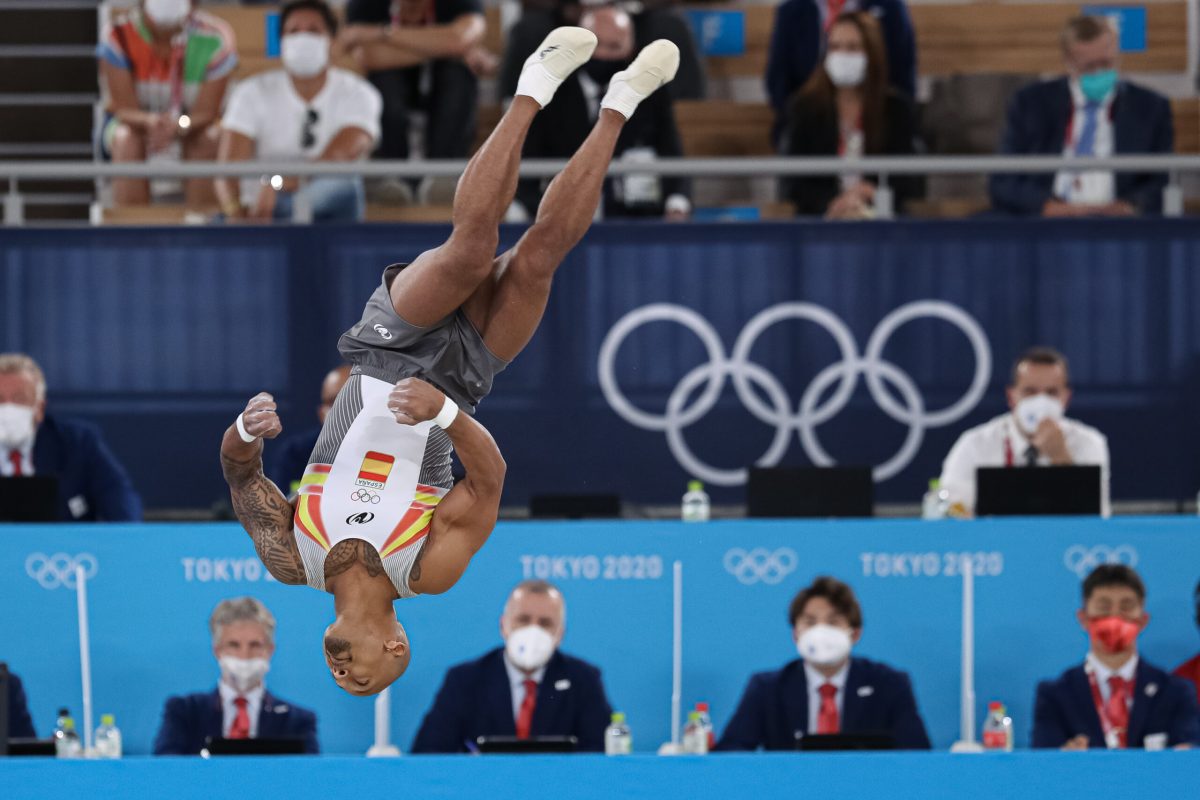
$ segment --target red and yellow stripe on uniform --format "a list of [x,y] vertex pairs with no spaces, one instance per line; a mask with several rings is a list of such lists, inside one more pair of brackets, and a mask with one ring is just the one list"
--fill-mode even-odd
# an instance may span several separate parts
[[355,483],[360,485],[379,490],[383,489],[389,476],[395,461],[394,456],[373,451],[368,451],[364,458]]
[[322,494],[324,485],[331,470],[331,465],[325,464],[313,463],[308,465],[297,490],[298,494]]
[[320,464],[309,464],[301,481],[294,519],[294,525],[298,530],[327,551],[331,546],[322,520],[320,506],[324,485],[332,465]]
[[439,502],[447,494],[448,489],[417,484],[415,497],[410,507],[380,549],[380,555],[385,558],[418,541],[428,534],[435,509]]

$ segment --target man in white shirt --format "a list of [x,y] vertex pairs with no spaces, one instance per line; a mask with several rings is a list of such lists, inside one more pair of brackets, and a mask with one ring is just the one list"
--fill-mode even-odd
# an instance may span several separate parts
[[197,755],[210,738],[244,739],[261,738],[303,739],[305,752],[318,753],[316,717],[313,712],[282,700],[266,691],[265,680],[275,648],[275,619],[269,610],[254,597],[222,600],[213,611],[209,623],[214,655],[220,667],[221,678],[216,691],[171,697],[166,701],[161,725],[154,743],[154,755]]
[[1106,517],[1111,513],[1109,494],[1109,456],[1106,438],[1096,429],[1063,416],[1072,396],[1066,357],[1052,348],[1038,347],[1026,351],[1014,364],[1011,384],[1006,391],[1010,411],[965,432],[954,445],[945,460],[941,477],[941,487],[949,493],[951,515],[973,516],[976,500],[976,472],[979,467],[1097,465],[1101,467],[1101,512]]
[[[240,83],[234,90],[223,120],[219,161],[267,160],[282,161],[356,161],[366,159],[379,137],[382,101],[378,92],[369,82],[346,70],[329,66],[332,38],[336,31],[336,19],[324,0],[292,0],[280,12],[281,50],[284,69],[261,73]],[[315,221],[360,221],[366,212],[361,178],[327,177],[311,179],[303,184],[293,177],[270,175],[243,181],[222,178],[216,182],[221,209],[227,219],[249,219],[261,222],[290,219],[299,196],[308,205]]]

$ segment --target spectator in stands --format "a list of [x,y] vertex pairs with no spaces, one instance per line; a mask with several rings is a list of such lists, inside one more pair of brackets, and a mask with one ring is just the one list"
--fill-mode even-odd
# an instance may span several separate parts
[[[1119,79],[1119,42],[1111,23],[1104,17],[1079,16],[1069,21],[1062,33],[1061,43],[1068,76],[1034,84],[1018,92],[1011,103],[1000,151],[1005,154],[1054,155],[1083,158],[1130,154],[1168,154],[1173,152],[1173,123],[1169,102],[1160,94]],[[1167,176],[1162,173],[1115,173],[1103,170],[1049,174],[1009,174],[992,176],[990,186],[993,208],[1008,213],[1054,217],[1115,216],[1160,213]]]
[[[328,65],[338,21],[324,0],[293,0],[284,5],[280,14],[282,69],[261,73],[240,83],[233,92],[222,126],[219,159],[224,162],[258,159],[281,161],[358,161],[366,158],[379,137],[381,100],[375,88],[352,72]],[[298,195],[303,197],[316,221],[361,221],[365,213],[362,179],[350,177],[320,177],[302,184],[295,178],[274,176],[260,180],[242,180],[224,179],[216,181],[222,212],[227,219],[291,220]]]
[[881,27],[887,64],[886,74],[891,86],[911,99],[916,97],[916,53],[914,29],[904,0],[784,0],[777,8],[768,56],[766,86],[769,99],[776,113],[775,137],[782,133],[789,104],[797,90],[804,86],[821,62],[826,35],[840,16],[854,12],[865,12],[875,17]]
[[478,659],[450,668],[411,746],[414,753],[463,753],[481,736],[515,736],[523,738],[552,735],[577,737],[579,751],[603,751],[605,730],[611,713],[598,668],[560,651],[567,616],[562,592],[546,581],[526,580],[517,585],[508,598],[499,625],[505,644]]
[[638,2],[627,0],[522,0],[522,16],[509,30],[499,78],[500,98],[507,99],[514,95],[521,70],[525,60],[552,29],[561,25],[578,25],[587,8],[614,5],[621,8],[633,18],[635,37],[634,51],[638,51],[657,39],[668,39],[680,48],[680,64],[676,76],[667,88],[674,99],[703,99],[706,95],[706,79],[699,49],[688,23],[675,9],[679,0],[642,0]]
[[1064,416],[1072,398],[1067,358],[1050,347],[1034,347],[1024,352],[1015,362],[1006,394],[1009,411],[962,434],[945,459],[940,483],[949,494],[952,516],[973,516],[976,499],[976,472],[979,467],[1097,465],[1101,467],[1101,503],[1103,517],[1110,514],[1109,483],[1109,453],[1106,437],[1094,428]]
[[7,699],[8,717],[7,731],[0,731],[0,735],[5,735],[9,738],[36,738],[36,732],[27,705],[27,700],[22,681],[15,673],[8,671]]
[[[104,30],[97,50],[106,115],[98,137],[102,156],[115,162],[139,162],[167,154],[191,160],[214,160],[217,150],[216,128],[230,76],[238,64],[233,33],[223,20],[194,8],[192,0],[142,0],[134,8],[114,13],[111,24]],[[116,205],[147,205],[150,201],[150,187],[147,179],[113,179],[113,200]],[[212,180],[193,179],[186,183],[187,207],[198,210],[213,204]]]
[[[1200,700],[1200,654],[1197,655],[1177,668],[1173,674],[1191,682],[1195,686],[1198,703]],[[1194,618],[1198,626],[1200,626],[1200,583],[1198,583],[1193,595],[1194,609]]]
[[788,618],[800,657],[778,670],[752,676],[732,717],[717,745],[717,750],[793,750],[799,737],[814,734],[887,733],[898,749],[930,749],[930,743],[907,674],[879,662],[850,655],[861,636],[864,616],[851,587],[835,578],[822,575],[796,595],[789,608]]
[[1075,613],[1080,625],[1089,634],[1090,648],[1083,665],[1070,668],[1056,679],[1038,684],[1035,702],[1032,747],[1067,750],[1144,748],[1151,749],[1200,744],[1200,715],[1192,687],[1183,679],[1171,676],[1140,657],[1135,642],[1150,620],[1144,609],[1146,591],[1143,582],[1134,570],[1122,564],[1103,564],[1095,568],[1083,582],[1083,607]]
[[[916,153],[914,110],[909,97],[889,86],[883,40],[878,23],[868,12],[857,12],[840,15],[829,28],[825,57],[789,104],[782,151],[788,155],[811,156],[839,156],[850,160],[865,155],[908,155]],[[859,175],[802,177],[784,181],[784,194],[802,215],[822,215],[831,219],[862,219],[874,216],[875,180]],[[913,175],[891,179],[897,208],[921,193],[922,182]]]
[[323,423],[338,394],[349,378],[350,366],[344,365],[332,370],[326,375],[322,383],[317,413],[318,425],[312,428],[286,437],[274,443],[266,476],[288,495],[297,489],[314,448]]
[[[537,115],[528,133],[523,153],[525,158],[567,159],[580,147],[591,132],[600,110],[600,101],[613,75],[630,64],[634,54],[634,35],[631,17],[617,6],[604,6],[586,12],[580,20],[581,25],[597,34],[598,44],[591,61],[572,74],[558,91],[553,102]],[[603,211],[605,216],[651,216],[684,219],[691,211],[687,181],[680,178],[660,178],[649,175],[630,175],[609,180],[605,185]],[[674,116],[671,95],[657,91],[644,101],[622,131],[615,149],[616,158],[629,161],[682,156],[682,147]],[[516,201],[520,206],[517,218],[528,218],[535,214],[548,181],[528,179],[520,182]]]
[[153,745],[154,755],[197,755],[209,737],[235,739],[271,738],[302,739],[306,753],[318,754],[317,719],[313,712],[274,696],[266,690],[264,681],[275,649],[275,619],[268,609],[253,596],[223,600],[213,611],[209,623],[214,655],[220,667],[220,682],[214,691],[169,697],[164,707],[162,720]]
[[65,521],[133,521],[142,519],[142,504],[124,469],[106,446],[98,429],[89,423],[46,414],[46,382],[42,370],[31,357],[17,353],[2,353],[0,357],[0,477],[49,476],[58,479],[58,519]]

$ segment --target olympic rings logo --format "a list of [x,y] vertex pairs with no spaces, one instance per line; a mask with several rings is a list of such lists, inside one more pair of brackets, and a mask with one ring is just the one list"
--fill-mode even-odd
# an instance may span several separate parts
[[74,556],[63,553],[56,553],[50,556],[36,551],[28,556],[25,563],[26,574],[45,589],[52,590],[62,587],[70,589],[76,588],[76,567],[83,566],[86,579],[90,580],[98,573],[98,561],[94,555],[85,553]]
[[1125,544],[1112,547],[1105,545],[1088,546],[1084,545],[1073,545],[1064,552],[1064,566],[1080,578],[1084,578],[1097,567],[1103,564],[1122,564],[1132,568],[1137,566],[1139,558],[1136,550],[1132,545]]
[[[827,309],[808,302],[789,302],[772,306],[755,315],[741,331],[728,358],[716,329],[703,317],[687,307],[664,303],[649,304],[627,313],[610,329],[601,346],[598,360],[599,382],[605,398],[617,415],[638,428],[664,432],[672,455],[688,473],[715,485],[734,486],[746,483],[748,469],[723,469],[709,465],[694,455],[684,438],[684,430],[714,409],[728,377],[744,407],[761,422],[775,427],[775,434],[766,452],[754,462],[761,467],[775,466],[783,459],[795,430],[808,457],[817,466],[831,466],[836,463],[819,441],[816,429],[847,407],[861,374],[875,403],[893,420],[908,425],[909,431],[899,451],[873,471],[875,481],[884,481],[901,472],[916,456],[927,429],[952,424],[973,410],[987,388],[993,360],[987,337],[976,320],[963,309],[943,301],[925,300],[904,304],[883,318],[872,333],[861,357],[852,333],[843,321]],[[641,325],[662,321],[674,322],[697,334],[709,359],[686,374],[672,390],[663,414],[653,414],[635,407],[617,385],[615,359],[624,340]],[[919,318],[939,318],[957,327],[967,338],[974,352],[975,372],[969,388],[955,403],[940,410],[928,410],[914,379],[882,355],[896,329]],[[814,322],[828,331],[839,348],[841,360],[825,368],[809,383],[794,413],[791,399],[777,377],[749,358],[753,347],[765,330],[778,322],[793,319]],[[883,388],[886,381],[897,390],[903,402],[898,402]],[[689,407],[686,400],[702,385],[703,389]],[[837,386],[826,400],[820,401],[829,388]],[[757,385],[768,401],[751,389]]]
[[759,582],[770,585],[777,585],[797,568],[799,561],[798,556],[794,550],[785,547],[771,551],[765,548],[758,547],[747,551],[740,548],[734,548],[726,552],[723,561],[724,568],[740,582],[745,585],[752,585]]
[[360,488],[352,493],[350,496],[353,501],[372,504],[378,504],[381,500],[380,496],[365,489]]

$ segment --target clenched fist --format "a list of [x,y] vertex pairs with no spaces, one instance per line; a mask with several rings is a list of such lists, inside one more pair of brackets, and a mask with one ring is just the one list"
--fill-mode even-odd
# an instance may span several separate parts
[[441,410],[445,401],[445,395],[427,382],[416,378],[407,378],[396,383],[388,398],[388,408],[400,424],[412,425],[434,419]]
[[274,439],[282,432],[282,425],[276,411],[277,406],[272,395],[263,391],[251,399],[247,405],[241,416],[243,426],[249,435],[261,438]]

